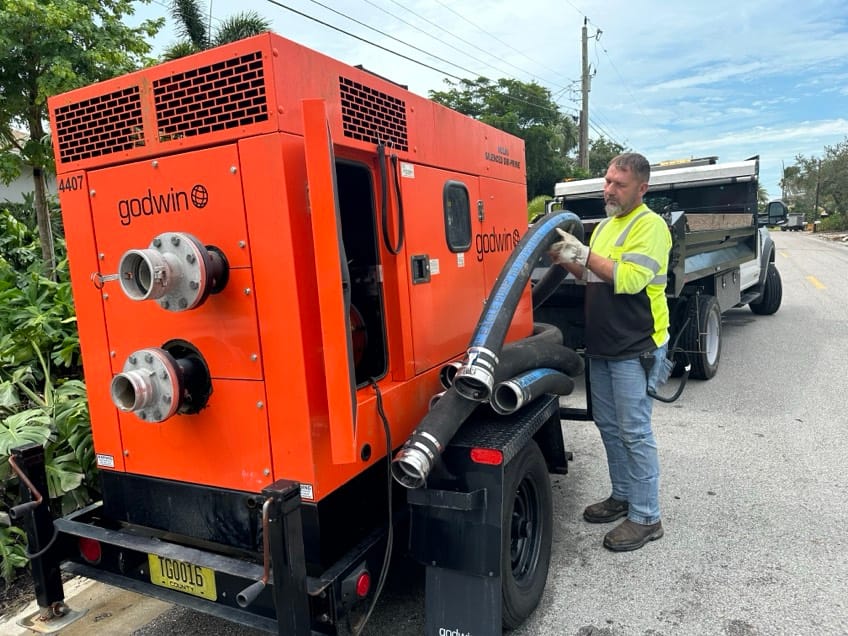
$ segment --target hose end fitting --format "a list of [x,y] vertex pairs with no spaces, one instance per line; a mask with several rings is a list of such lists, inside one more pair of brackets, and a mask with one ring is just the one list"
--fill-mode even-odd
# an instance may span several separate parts
[[441,368],[439,376],[440,382],[443,388],[448,389],[452,386],[456,375],[458,371],[461,367],[462,363],[458,361],[454,361],[445,365]]
[[445,395],[446,391],[442,391],[433,395],[430,399],[428,405],[428,410],[432,410],[432,409],[438,401],[440,399]]
[[459,395],[469,400],[484,402],[490,398],[495,381],[495,370],[499,361],[498,356],[492,351],[486,348],[476,346],[468,348],[466,357],[463,361],[454,378],[453,385]]
[[423,487],[426,482],[426,478],[432,467],[432,463],[428,456],[420,449],[410,446],[405,446],[400,450],[392,461],[391,469],[393,478],[401,485],[409,489],[414,489]]
[[418,429],[400,450],[392,461],[392,475],[397,482],[407,488],[419,488],[426,485],[426,479],[432,469],[437,457],[443,452],[444,448],[437,438],[425,430]]
[[524,405],[526,398],[526,393],[518,383],[511,380],[499,383],[494,390],[490,402],[492,409],[497,413],[501,415],[508,415],[518,410]]

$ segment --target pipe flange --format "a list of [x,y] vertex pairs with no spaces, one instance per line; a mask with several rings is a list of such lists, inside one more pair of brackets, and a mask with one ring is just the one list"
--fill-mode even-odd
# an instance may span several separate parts
[[209,271],[211,258],[208,250],[199,240],[187,233],[173,232],[161,234],[155,237],[147,249],[129,249],[120,259],[118,270],[121,288],[131,300],[155,300],[164,309],[175,312],[190,310],[200,305],[209,295],[211,286],[215,284]]
[[133,413],[141,420],[153,423],[162,422],[175,414],[179,406],[180,398],[180,370],[174,358],[164,350],[151,348],[137,351],[130,355],[123,366],[123,370],[112,379],[110,390],[112,401],[121,412]]

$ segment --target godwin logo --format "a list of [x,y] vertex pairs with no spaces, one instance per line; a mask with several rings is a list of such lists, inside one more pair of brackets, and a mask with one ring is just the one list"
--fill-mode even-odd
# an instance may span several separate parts
[[209,197],[208,189],[202,183],[192,187],[190,192],[181,191],[171,188],[165,193],[153,193],[149,187],[146,194],[142,196],[120,200],[117,205],[117,209],[121,224],[128,227],[134,218],[145,216],[153,216],[158,214],[182,212],[187,211],[193,208],[202,209],[207,205]]
[[491,232],[477,234],[475,237],[475,248],[478,261],[482,261],[486,253],[503,252],[511,252],[520,240],[520,234],[518,229],[509,230],[505,229],[499,233],[493,226]]
[[439,636],[472,636],[471,632],[465,632],[458,629],[452,629],[444,628],[440,627],[438,632]]

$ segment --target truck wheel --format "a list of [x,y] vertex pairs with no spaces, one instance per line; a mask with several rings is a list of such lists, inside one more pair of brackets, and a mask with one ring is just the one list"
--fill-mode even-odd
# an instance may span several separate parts
[[697,379],[710,379],[716,374],[718,367],[721,351],[721,314],[719,304],[713,295],[701,295],[690,301],[691,320],[682,336],[683,347],[689,354],[689,358],[692,366],[690,376]]
[[762,294],[757,301],[749,303],[750,308],[755,314],[762,315],[773,315],[779,308],[782,301],[782,281],[778,271],[774,263],[769,263]]
[[552,545],[552,495],[550,481],[544,457],[536,442],[532,440],[507,464],[505,471],[503,518],[503,526],[508,532],[504,538],[501,557],[502,567],[502,622],[505,629],[513,629],[522,624],[538,605],[546,583]]

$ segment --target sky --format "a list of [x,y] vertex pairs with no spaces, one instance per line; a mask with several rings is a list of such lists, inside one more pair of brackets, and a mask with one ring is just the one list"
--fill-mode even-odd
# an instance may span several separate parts
[[[445,79],[512,78],[545,86],[564,113],[576,115],[580,109],[581,29],[586,20],[591,83],[589,98],[590,138],[604,136],[646,156],[651,162],[717,155],[720,161],[735,161],[760,156],[760,181],[772,198],[779,198],[782,167],[794,164],[796,156],[815,157],[848,137],[848,2],[844,0],[721,0],[677,2],[665,0],[493,0],[481,3],[433,0],[203,0],[213,25],[239,11],[254,11],[271,21],[275,33],[349,64],[361,65],[426,97],[429,90],[447,90]],[[148,4],[137,3],[134,19],[167,16],[167,24],[153,42],[155,55],[178,39],[166,0],[153,0]]]

